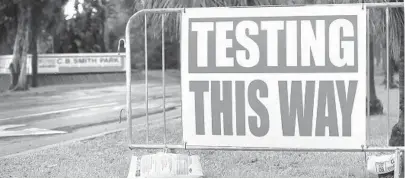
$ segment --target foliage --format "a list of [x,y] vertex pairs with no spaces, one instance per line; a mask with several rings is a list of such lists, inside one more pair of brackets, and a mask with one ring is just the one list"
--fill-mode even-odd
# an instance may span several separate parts
[[0,31],[3,33],[0,33],[0,54],[8,54],[12,53],[12,44],[14,43],[17,25],[16,19],[17,13],[17,5],[15,1],[1,1],[0,4]]
[[[29,3],[32,7],[33,11],[32,18],[36,21],[34,25],[38,30],[38,40],[39,38],[41,43],[48,38],[48,32],[52,31],[55,28],[60,28],[61,19],[65,17],[59,18],[63,11],[62,10],[63,6],[68,0],[29,0]],[[9,1],[0,1],[0,31],[3,33],[0,33],[0,54],[11,54],[13,51],[13,46],[17,29],[18,11],[18,4],[22,2],[21,0],[13,0]]]
[[76,14],[70,19],[63,22],[63,28],[57,33],[60,34],[60,46],[57,46],[55,50],[58,53],[72,53],[95,52],[102,52],[106,51],[104,40],[104,24],[106,17],[106,11],[112,11],[111,7],[106,4],[106,1],[101,1],[85,0],[80,4],[83,9],[82,13],[78,11],[79,4],[78,0],[76,0],[75,5]]
[[[135,5],[132,0],[84,0],[80,2],[76,0],[75,6],[76,12],[72,18],[67,20],[63,20],[62,26],[64,27],[55,33],[60,35],[60,39],[57,40],[61,43],[56,43],[55,48],[55,53],[67,53],[114,52],[117,50],[117,46],[119,39],[123,37],[125,26],[130,14],[132,14],[135,7]],[[83,9],[79,12],[79,5]]]

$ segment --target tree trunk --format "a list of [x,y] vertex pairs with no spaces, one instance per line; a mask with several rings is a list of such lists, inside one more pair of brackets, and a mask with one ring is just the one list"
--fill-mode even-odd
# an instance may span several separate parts
[[27,59],[29,47],[29,35],[31,28],[30,30],[30,25],[27,25],[25,32],[24,40],[22,45],[23,45],[22,55],[21,62],[21,68],[19,77],[18,82],[14,90],[17,91],[26,90],[28,89],[27,72]]
[[58,34],[57,35],[57,30],[58,29],[54,28],[52,30],[52,51],[53,49],[52,53],[62,53],[61,49],[60,51],[61,47],[60,38]]
[[11,81],[9,89],[10,90],[14,89],[17,84],[19,75],[20,73],[20,62],[21,58],[22,46],[21,46],[24,34],[24,15],[23,17],[24,11],[22,10],[21,3],[18,7],[19,10],[17,20],[18,22],[16,36],[13,51],[13,57],[12,62],[9,67],[11,76]]
[[105,53],[106,52],[110,52],[112,51],[110,43],[109,32],[107,27],[107,23],[105,23],[104,26],[104,30],[103,34],[104,32],[104,36],[103,40],[104,38],[104,42],[106,49]]
[[11,78],[10,76],[10,78],[11,82],[9,83],[11,83],[9,87],[9,90],[11,90],[16,86],[18,79],[18,74],[20,74],[16,71],[15,64],[11,63],[10,64],[9,69]]
[[30,36],[30,52],[32,55],[31,64],[31,70],[32,74],[31,79],[31,87],[37,87],[37,81],[38,61],[38,55],[37,42],[38,44],[37,38],[40,22],[40,15],[41,13],[39,8],[35,8],[31,10],[32,17],[31,22],[31,24],[32,32]]
[[31,63],[32,74],[31,83],[31,87],[37,87],[37,82],[38,64],[38,58],[37,41],[37,24],[34,24],[33,28],[32,26],[31,44],[31,52],[32,56]]
[[[31,9],[30,2],[22,1],[19,5],[19,18],[18,16],[19,21],[18,32],[22,34],[17,35],[16,40],[13,61],[13,67],[16,69],[12,71],[17,73],[13,75],[19,74],[13,80],[12,84],[15,84],[12,89],[13,91],[26,90],[28,89],[27,72],[27,57],[29,45],[29,37],[31,29]],[[18,82],[14,81],[18,78]]]
[[[104,52],[110,52],[111,50],[109,34],[107,20],[108,22],[108,16],[109,14],[107,5],[108,4],[104,5],[103,4],[102,5],[101,0],[98,2],[101,3],[102,9],[103,7],[104,18],[103,25],[104,27],[103,32],[103,36],[105,49],[106,51]],[[106,3],[108,3],[107,1]]]
[[[396,82],[394,80],[394,71],[395,61],[392,56],[391,58],[390,56],[389,63],[389,88],[391,89],[398,88],[398,86]],[[386,88],[387,86],[387,61],[384,52],[384,59],[383,63],[384,73],[384,79],[382,83]]]
[[369,71],[370,69],[369,75],[370,73],[369,79],[370,95],[370,115],[375,115],[382,114],[383,112],[383,106],[381,102],[376,95],[375,85],[374,76],[374,52],[372,35],[371,34],[373,33],[370,33],[369,44]]
[[[98,5],[100,6],[102,13],[101,11],[102,21],[102,27],[99,32],[100,32],[100,36],[97,36],[103,38],[101,39],[96,39],[100,44],[101,52],[107,52],[109,51],[108,34],[107,21],[108,16],[107,12],[108,8],[106,4],[103,4],[102,0],[98,0]],[[106,3],[108,3],[107,1]]]

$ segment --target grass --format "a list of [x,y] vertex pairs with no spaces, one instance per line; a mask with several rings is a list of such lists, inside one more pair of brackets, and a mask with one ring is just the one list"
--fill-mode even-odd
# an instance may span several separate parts
[[[131,151],[126,147],[126,131],[122,131],[89,140],[79,141],[69,144],[39,151],[23,155],[0,159],[0,177],[39,177],[44,178],[61,177],[126,177],[128,170],[130,157],[131,153],[138,156],[156,151],[137,150]],[[190,151],[191,154],[196,154],[200,156],[205,177],[362,177],[364,161],[364,155],[360,153],[319,153],[297,152],[248,152],[238,151],[234,152],[226,151]],[[168,125],[167,136],[169,136],[168,143],[180,143],[182,132],[180,119],[172,119]],[[151,143],[162,143],[163,127],[154,125],[150,134]],[[144,143],[146,130],[133,129],[138,133],[133,137],[136,143]],[[184,154],[187,151],[177,151]]]
[[[73,143],[22,155],[6,158],[0,158],[0,177],[40,177],[45,178],[56,177],[127,177],[130,160],[130,155],[139,156],[157,151],[137,150],[130,151],[126,146],[126,131],[122,131],[89,140],[79,141]],[[333,177],[364,177],[365,153],[299,152],[275,152],[213,151],[176,151],[180,153],[196,154],[200,156],[204,174],[207,177],[302,177],[308,178]],[[381,146],[386,144],[387,121],[386,114],[378,116],[372,116],[371,123],[370,144]],[[172,119],[168,124],[167,134],[169,144],[180,144],[182,133],[181,119]],[[390,96],[390,127],[396,123],[398,112],[398,89],[393,89]],[[152,143],[163,143],[163,127],[151,126],[150,138]],[[135,143],[144,143],[146,131],[134,128],[135,133],[134,138]],[[377,86],[377,93],[385,108],[387,103],[386,92],[382,86]],[[376,77],[376,84],[380,84],[382,79]],[[377,177],[370,175],[366,177]]]

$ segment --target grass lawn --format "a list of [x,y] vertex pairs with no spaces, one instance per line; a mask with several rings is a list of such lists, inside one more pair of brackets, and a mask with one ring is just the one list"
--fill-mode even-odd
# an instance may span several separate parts
[[[130,151],[126,145],[126,131],[122,131],[89,140],[79,141],[68,144],[31,153],[7,158],[0,158],[0,177],[113,177],[127,177],[131,154],[139,156],[155,151],[138,150]],[[346,153],[308,152],[239,152],[223,151],[189,151],[190,153],[199,155],[201,159],[204,175],[208,177],[309,177],[364,177],[365,153]],[[387,121],[386,114],[379,116],[372,116],[371,121],[370,144],[382,146],[386,144]],[[180,144],[182,135],[181,122],[179,118],[169,120],[167,133],[171,144]],[[390,122],[389,131],[398,119],[398,89],[393,89],[390,96]],[[156,143],[163,143],[163,128],[159,125],[151,126],[150,139]],[[146,131],[134,127],[134,141],[138,143],[144,143]],[[377,85],[377,94],[385,107],[388,101],[383,86]],[[382,79],[377,77],[376,84],[380,84]],[[187,151],[178,151],[179,154]]]

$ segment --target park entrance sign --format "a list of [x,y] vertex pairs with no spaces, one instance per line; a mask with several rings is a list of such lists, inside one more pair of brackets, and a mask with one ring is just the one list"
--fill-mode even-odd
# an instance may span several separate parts
[[366,39],[366,9],[359,5],[345,6],[264,7],[258,8],[189,8],[182,14],[181,35],[181,71],[183,139],[187,146],[296,148],[294,149],[346,149],[359,148],[366,143],[366,70],[367,66]]

